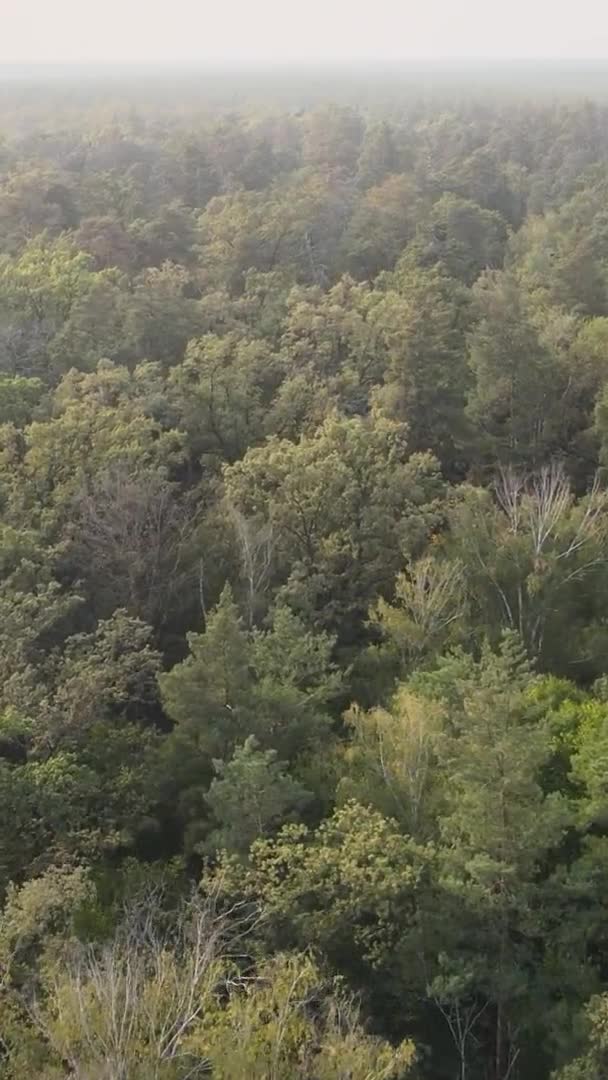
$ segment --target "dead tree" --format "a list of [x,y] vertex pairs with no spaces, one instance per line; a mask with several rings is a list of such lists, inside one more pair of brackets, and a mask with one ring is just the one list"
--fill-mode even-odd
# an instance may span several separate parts
[[192,549],[197,521],[197,512],[190,499],[180,496],[177,487],[160,472],[150,469],[132,470],[123,462],[100,475],[89,489],[80,493],[76,501],[77,522],[72,551],[85,577],[101,581],[110,594],[113,604],[126,608],[129,613],[155,625],[161,625],[178,601],[179,594],[189,579],[195,580],[196,572]]
[[247,517],[228,499],[226,504],[237,541],[240,560],[241,574],[245,585],[246,595],[247,621],[250,628],[254,625],[256,611],[260,598],[269,586],[275,546],[275,540],[272,522],[260,521]]

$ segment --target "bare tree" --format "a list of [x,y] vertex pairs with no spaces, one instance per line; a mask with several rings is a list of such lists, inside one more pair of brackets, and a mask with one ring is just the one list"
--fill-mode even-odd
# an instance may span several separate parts
[[195,894],[170,923],[165,922],[158,897],[153,895],[129,910],[112,938],[102,946],[74,944],[63,966],[47,977],[44,995],[29,1008],[33,1020],[54,1052],[68,1064],[73,1080],[157,1080],[173,1074],[172,1066],[180,1064],[179,1077],[187,1080],[208,1074],[211,1065],[206,1056],[189,1051],[188,1039],[226,977],[228,962],[243,934],[249,930],[252,922],[242,909],[219,914],[214,900]]
[[553,540],[561,545],[555,556],[560,560],[569,558],[597,535],[597,527],[608,506],[608,494],[600,488],[599,479],[596,475],[586,500],[583,513],[579,516],[575,529],[565,537],[560,536],[560,527],[570,514],[575,503],[575,499],[569,481],[561,463],[554,463],[527,476],[508,469],[500,471],[495,486],[497,499],[508,520],[511,530],[515,534],[524,533],[531,538],[535,557],[540,558]]
[[429,557],[423,557],[414,562],[398,580],[397,595],[402,606],[406,610],[422,641],[437,637],[462,614],[462,568],[458,562],[442,562]]
[[450,627],[462,616],[464,609],[464,578],[461,564],[456,561],[441,561],[430,556],[425,556],[412,563],[407,570],[398,576],[395,589],[396,602],[393,606],[384,601],[378,603],[375,614],[384,631],[395,643],[404,657],[419,654],[443,643]]
[[[141,1080],[191,1080],[215,1074],[240,1080],[256,1077],[281,1080],[286,1076],[332,1080],[394,1080],[407,1074],[416,1054],[409,1040],[396,1047],[365,1032],[360,1023],[356,999],[328,984],[309,954],[283,953],[255,965],[246,944],[260,917],[249,902],[220,910],[220,898],[226,899],[221,875],[208,882],[213,891],[203,896],[197,891],[177,910],[163,904],[162,891],[151,891],[127,909],[110,939],[87,945],[72,938],[56,937],[44,925],[36,978],[29,992],[20,979],[15,994],[47,1048],[46,1062],[38,1044],[13,1059],[17,1070],[33,1060],[39,1080]],[[67,880],[63,871],[48,905],[48,890],[42,895],[49,917],[56,914],[57,901],[69,910],[59,886]],[[22,904],[20,925],[29,928],[32,921],[31,902]],[[31,890],[22,899],[31,901]]]
[[179,495],[177,487],[156,470],[131,471],[125,463],[119,463],[99,477],[90,489],[81,493],[77,500],[78,530],[74,538],[74,552],[87,577],[93,576],[103,582],[114,600],[131,613],[151,623],[162,623],[171,609],[178,601],[179,592],[190,579],[194,582],[196,574],[192,550],[198,516],[191,501]]
[[450,998],[434,992],[433,988],[429,988],[429,994],[445,1020],[458,1055],[458,1080],[467,1080],[469,1073],[469,1047],[471,1042],[476,1042],[475,1031],[478,1022],[487,1008],[487,1002],[480,1005],[474,1000],[462,1000],[458,997]]
[[530,474],[523,474],[511,469],[501,471],[495,483],[496,507],[493,514],[484,509],[475,513],[474,525],[468,522],[462,540],[466,557],[488,583],[498,599],[506,627],[517,630],[532,653],[538,654],[542,648],[548,616],[556,609],[558,592],[573,581],[581,581],[605,561],[608,520],[608,493],[601,488],[597,476],[585,498],[577,501],[562,465],[554,463]]
[[259,599],[269,586],[275,543],[272,522],[260,521],[246,517],[231,500],[225,500],[229,515],[234,528],[239,550],[242,576],[245,582],[248,625],[253,626]]

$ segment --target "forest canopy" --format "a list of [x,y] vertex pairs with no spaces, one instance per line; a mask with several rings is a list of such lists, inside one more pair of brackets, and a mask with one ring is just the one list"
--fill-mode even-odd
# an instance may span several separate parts
[[0,1079],[69,1080],[605,1080],[608,1069],[608,110],[601,94],[589,99],[458,88],[427,93],[379,79],[364,91],[347,82],[324,96],[299,83],[210,92],[151,84],[130,95],[90,81],[74,96],[61,85],[3,84],[0,113]]

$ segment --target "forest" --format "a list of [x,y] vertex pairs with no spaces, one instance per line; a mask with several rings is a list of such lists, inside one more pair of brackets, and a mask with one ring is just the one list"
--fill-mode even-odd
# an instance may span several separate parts
[[310,87],[198,95],[185,85],[140,87],[136,96],[90,82],[79,94],[16,80],[0,92],[0,1079],[11,1080],[605,1080],[608,1075],[608,104],[602,96],[424,91],[383,84],[316,100]]

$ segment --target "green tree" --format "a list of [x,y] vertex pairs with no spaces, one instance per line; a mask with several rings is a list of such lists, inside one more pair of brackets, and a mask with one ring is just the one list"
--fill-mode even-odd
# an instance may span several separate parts
[[371,618],[383,637],[383,651],[396,657],[399,667],[403,668],[415,661],[419,662],[427,656],[437,654],[461,632],[466,610],[466,596],[463,567],[457,560],[441,560],[430,554],[413,561],[408,568],[397,576],[393,604],[381,598],[371,612]]
[[347,769],[338,786],[338,800],[356,798],[361,804],[371,802],[383,813],[398,820],[407,833],[417,839],[423,840],[434,832],[437,796],[437,742],[441,738],[444,721],[443,711],[439,705],[411,692],[406,684],[399,687],[387,708],[375,708],[366,712],[354,705],[345,716],[353,732],[353,738],[346,751]]
[[276,571],[286,582],[283,595],[318,626],[338,631],[343,641],[354,640],[371,601],[381,592],[389,592],[404,556],[421,548],[437,520],[438,499],[442,486],[435,461],[429,454],[409,455],[403,424],[377,417],[345,419],[333,413],[313,435],[301,437],[298,444],[274,438],[261,447],[250,450],[241,461],[225,470],[225,485],[232,501],[245,515],[259,514],[272,525],[276,543]]
[[[95,292],[95,305],[100,308],[100,293],[111,286],[112,271],[93,271],[90,256],[76,250],[71,242],[65,237],[52,241],[43,234],[30,241],[17,258],[4,257],[0,266],[0,308],[3,312],[6,325],[3,343],[3,368],[12,374],[41,377],[53,383],[73,362],[76,341],[71,342],[71,319],[79,324],[91,294]],[[80,335],[78,345],[82,351],[77,359],[82,367],[91,366],[105,354],[108,341],[114,341],[105,311],[103,319],[89,308],[92,320],[87,341]]]
[[367,190],[355,206],[342,240],[345,264],[357,278],[372,280],[382,271],[391,270],[416,233],[416,224],[423,211],[423,202],[415,180],[407,174],[386,175],[381,181]]
[[193,455],[213,455],[224,461],[232,462],[239,459],[249,447],[259,442],[265,433],[265,419],[275,390],[281,378],[281,367],[264,342],[247,339],[240,334],[235,333],[222,337],[210,334],[189,343],[184,361],[172,369],[168,381],[168,394],[176,410],[176,421],[187,433],[189,446]]
[[450,710],[451,733],[437,747],[439,766],[444,775],[444,804],[438,819],[442,839],[443,885],[461,909],[463,921],[450,950],[454,972],[459,972],[471,953],[471,941],[483,964],[476,989],[477,997],[489,1003],[481,1021],[482,1039],[487,1039],[491,1076],[504,1080],[521,1051],[521,1038],[532,1018],[529,1013],[530,985],[527,974],[537,946],[539,894],[539,873],[550,853],[557,850],[569,821],[568,808],[559,793],[544,794],[539,779],[551,750],[544,726],[530,710],[526,693],[532,676],[517,639],[505,638],[498,654],[485,650],[471,677],[458,688],[462,702],[460,710]]
[[482,271],[501,268],[507,241],[507,226],[499,214],[493,211],[481,209],[476,203],[446,193],[435,203],[427,219],[423,218],[417,229],[416,236],[408,252],[407,258],[424,267],[438,264],[447,273],[471,286]]
[[476,325],[470,336],[470,364],[474,379],[467,406],[468,414],[478,431],[478,451],[486,461],[530,468],[546,464],[562,448],[562,434],[565,422],[564,409],[569,390],[567,369],[543,342],[527,308],[526,298],[514,277],[506,272],[491,271],[481,275],[475,287],[475,301],[478,315]]
[[[157,787],[164,805],[177,802],[178,815],[187,831],[187,845],[194,848],[203,843],[211,826],[207,794],[214,778],[214,760],[224,760],[231,776],[241,770],[245,784],[250,784],[248,766],[271,773],[269,750],[293,764],[328,738],[331,720],[327,707],[340,690],[341,677],[331,659],[334,641],[323,633],[313,634],[289,609],[276,608],[269,629],[246,632],[230,588],[226,586],[216,608],[209,614],[203,634],[189,634],[190,656],[159,677],[162,705],[176,726],[160,750]],[[239,743],[251,748],[230,762]],[[253,735],[260,746],[254,751],[245,741]],[[247,795],[235,788],[234,797],[241,800]]]
[[35,409],[40,404],[44,391],[44,385],[40,379],[27,377],[20,375],[11,375],[5,374],[0,376],[0,424],[13,424],[18,428],[26,426],[32,419]]
[[[321,1080],[401,1080],[411,1074],[415,1061],[415,1048],[409,1040],[394,1047],[380,1038],[368,1035],[362,1026],[356,1001],[336,987],[326,986],[319,970],[309,956],[281,954],[266,962],[259,971],[256,990],[233,994],[225,1010],[211,1015],[200,1041],[202,1046],[207,1042],[215,1073],[222,1080],[302,1080],[312,1073]],[[311,1015],[313,1002],[317,1015],[316,1022]]]
[[585,1012],[586,1032],[586,1045],[582,1054],[554,1074],[554,1080],[601,1080],[608,1066],[608,1056],[607,1021],[608,999],[606,994],[598,996],[591,1000]]
[[204,633],[189,635],[190,657],[159,677],[162,700],[168,715],[183,729],[188,728],[200,749],[207,755],[219,758],[232,748],[238,739],[250,734],[247,728],[252,680],[250,669],[250,645],[239,615],[230,587],[225,586],[216,609],[210,614]]
[[205,798],[212,812],[215,826],[207,844],[212,851],[224,849],[246,855],[253,841],[271,832],[304,805],[311,795],[287,773],[285,764],[279,761],[274,750],[259,750],[254,736],[249,736],[242,746],[237,746],[229,762],[213,761],[216,775]]
[[63,231],[77,225],[79,217],[76,194],[70,176],[47,162],[35,163],[26,159],[15,168],[5,173],[0,188],[0,232],[3,250],[14,254],[24,247],[32,237],[46,232],[53,237],[59,236]]
[[367,188],[379,184],[389,174],[399,173],[399,154],[396,142],[394,129],[390,122],[382,120],[377,122],[367,124],[361,145],[357,166],[357,178],[362,187]]
[[204,327],[203,315],[198,302],[191,294],[193,290],[190,273],[184,266],[166,260],[160,265],[143,269],[137,277],[130,295],[125,302],[124,333],[138,359],[157,361],[169,366],[182,359],[188,341],[200,334]]
[[[70,372],[59,384],[52,398],[53,415],[49,420],[37,419],[27,426],[22,436],[16,437],[10,428],[1,429],[3,448],[1,463],[6,519],[14,524],[27,519],[30,526],[37,526],[48,543],[56,543],[65,532],[69,519],[78,517],[75,507],[82,509],[93,488],[103,488],[103,477],[113,472],[131,477],[139,473],[150,476],[150,470],[158,470],[159,476],[154,485],[162,488],[162,470],[169,471],[183,460],[183,436],[175,430],[168,430],[150,415],[151,411],[138,393],[138,380],[125,369],[105,360],[94,373]],[[101,505],[104,493],[99,490]]]
[[350,107],[330,104],[326,106],[322,105],[307,115],[304,122],[303,157],[306,162],[318,166],[327,166],[352,172],[355,168],[363,134],[363,121],[358,111]]
[[[358,284],[345,275],[326,292],[318,288],[295,288],[289,293],[281,347],[289,362],[288,372],[293,383],[304,369],[314,394],[310,407],[317,410],[323,401],[323,386],[327,387],[326,396],[337,402],[347,415],[368,413],[371,389],[381,380],[387,362],[386,351],[382,335],[374,320],[374,311],[378,298],[368,284]],[[289,431],[283,433],[279,428],[275,433],[290,435]],[[309,420],[305,415],[300,422]]]
[[365,989],[366,997],[383,1011],[383,1028],[403,1031],[404,1009],[416,1011],[424,976],[420,966],[421,932],[421,908],[427,906],[428,878],[434,859],[434,852],[401,833],[395,822],[370,808],[350,800],[312,832],[303,825],[285,825],[276,838],[254,841],[247,868],[234,861],[222,864],[217,872],[220,885],[229,895],[258,901],[266,914],[264,934],[269,945],[288,942],[298,947],[316,947],[335,969],[347,976],[355,989]]
[[461,472],[466,432],[464,408],[470,376],[466,366],[464,333],[467,325],[467,295],[461,287],[434,268],[429,270],[411,269],[404,265],[389,282],[389,288],[381,294],[373,313],[373,324],[387,351],[387,364],[382,385],[377,394],[378,403],[386,414],[407,424],[412,450],[429,450],[436,454],[448,473]]

